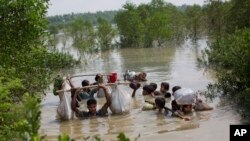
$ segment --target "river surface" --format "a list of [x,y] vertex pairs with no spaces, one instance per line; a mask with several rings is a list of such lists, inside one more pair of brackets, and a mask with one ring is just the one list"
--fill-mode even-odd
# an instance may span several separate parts
[[[142,107],[146,98],[142,94],[142,90],[139,88],[134,99],[132,99],[132,108],[130,113],[126,115],[114,115],[110,114],[108,117],[83,120],[75,118],[68,121],[61,121],[56,118],[56,110],[59,103],[59,98],[51,93],[53,91],[48,89],[47,96],[43,98],[41,105],[41,126],[39,131],[42,135],[46,135],[46,140],[57,140],[57,135],[65,133],[77,140],[83,140],[83,138],[90,137],[89,140],[93,140],[93,136],[98,136],[105,140],[117,140],[117,136],[120,132],[124,132],[129,138],[133,140],[139,136],[138,140],[145,141],[159,140],[184,141],[229,141],[229,128],[230,124],[240,124],[239,115],[233,110],[231,106],[224,103],[217,99],[210,101],[206,101],[215,109],[211,111],[194,112],[190,115],[192,119],[191,121],[184,121],[178,118],[160,115],[155,111],[142,111]],[[158,84],[158,91],[161,82],[170,82],[170,91],[173,86],[178,85],[195,90],[204,91],[209,83],[213,83],[214,79],[213,75],[202,68],[198,67],[197,57],[201,55],[201,51],[206,47],[206,39],[201,39],[195,44],[188,40],[180,45],[170,45],[163,48],[131,48],[109,51],[89,57],[89,63],[84,62],[75,68],[61,71],[62,73],[71,75],[82,74],[108,73],[113,71],[118,73],[118,78],[123,79],[122,75],[127,69],[133,71],[143,71],[147,72],[147,76],[148,82],[154,82]],[[94,76],[80,77],[73,79],[75,85],[80,86],[82,80],[87,78],[90,82],[94,82]],[[99,109],[105,101],[104,98],[97,98]],[[125,85],[124,88],[129,94],[133,91]],[[86,109],[86,101],[81,101],[82,107]],[[170,99],[167,99],[167,106],[170,107]]]

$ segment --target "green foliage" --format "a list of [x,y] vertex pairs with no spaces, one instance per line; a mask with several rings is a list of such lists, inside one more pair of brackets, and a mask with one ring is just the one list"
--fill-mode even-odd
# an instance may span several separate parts
[[225,35],[219,40],[211,45],[209,50],[207,51],[208,57],[208,62],[211,67],[216,70],[218,78],[218,83],[214,86],[221,91],[223,95],[228,97],[242,108],[244,109],[244,113],[250,113],[249,108],[250,110],[250,95],[249,91],[250,87],[250,49],[249,44],[250,46],[250,28],[246,29],[238,30],[233,34]]
[[[37,136],[38,136],[39,123],[40,119],[40,109],[39,100],[40,98],[36,97],[32,97],[27,94],[23,96],[21,102],[15,102],[16,97],[12,94],[14,93],[16,89],[21,88],[23,87],[20,80],[18,79],[12,79],[1,77],[0,80],[0,94],[1,92],[0,101],[0,125],[1,123],[0,130],[0,136],[1,140],[19,139],[24,140],[32,140],[32,137]],[[2,72],[0,69],[0,73]]]
[[203,25],[202,22],[202,7],[198,5],[194,5],[192,6],[188,6],[185,11],[185,13],[187,17],[187,28],[190,34],[189,37],[195,40],[197,40],[199,35],[200,35],[202,31],[201,26]]
[[73,139],[69,139],[71,138],[67,135],[65,134],[58,136],[58,141],[75,141]]
[[183,21],[183,15],[180,10],[179,12],[176,7],[171,4],[166,3],[162,0],[154,0],[148,4],[139,5],[138,7],[131,3],[127,3],[123,6],[124,10],[118,12],[115,18],[120,36],[121,42],[121,47],[150,47],[154,46],[154,41],[158,44],[155,46],[163,46],[163,44],[172,39],[179,39],[179,37],[183,35],[184,26]]
[[115,36],[115,30],[113,29],[111,24],[106,20],[102,18],[99,18],[98,20],[99,26],[98,24],[97,35],[97,39],[100,45],[101,50],[106,50],[111,48],[112,40]]
[[250,1],[246,0],[232,0],[231,3],[232,3],[227,20],[227,31],[229,32],[233,32],[237,29],[248,28],[250,28],[250,9]]
[[130,139],[126,137],[124,133],[120,133],[117,137],[119,140],[120,141],[130,141]]
[[54,95],[58,95],[59,94],[55,92],[58,90],[61,90],[62,89],[63,79],[59,74],[54,80],[53,91],[53,93]]
[[5,66],[16,66],[16,64],[21,64],[23,60],[19,58],[29,51],[35,46],[37,47],[43,44],[43,42],[40,37],[44,36],[44,30],[46,27],[46,21],[44,18],[46,13],[48,0],[18,0],[14,1],[4,0],[0,0],[0,8],[1,18],[0,23],[1,27],[0,30],[0,34],[5,36],[0,36],[0,61],[1,59],[0,65]]
[[[58,137],[58,141],[74,141],[74,139],[72,139],[68,136],[70,135],[62,134],[64,135],[59,135]],[[130,141],[130,139],[123,133],[119,133],[119,135],[117,137],[118,141]],[[83,140],[86,141],[91,140],[100,141],[104,141],[101,137],[97,136],[92,137],[95,139],[93,139],[89,137],[84,138]],[[139,137],[138,135],[138,137],[133,140],[136,141]]]
[[47,17],[48,20],[50,25],[56,25],[56,26],[61,24],[62,23],[66,24],[71,22],[72,21],[77,17],[80,17],[86,21],[93,23],[95,26],[98,25],[98,18],[100,18],[100,17],[106,20],[111,24],[114,24],[114,18],[115,14],[119,11],[102,11],[104,12],[99,11],[95,13],[76,13],[60,15],[53,16]]
[[68,31],[67,31],[69,34],[73,39],[73,44],[74,46],[80,48],[78,49],[82,49],[86,51],[90,51],[94,50],[95,40],[95,34],[93,24],[91,22],[85,21],[81,18],[79,17],[77,18],[69,24],[68,29]]
[[141,46],[141,44],[143,37],[144,30],[144,26],[141,20],[140,19],[138,12],[136,11],[136,7],[134,4],[130,3],[126,3],[123,7],[125,9],[124,11],[120,11],[115,17],[115,20],[117,24],[118,30],[120,35],[121,45],[123,47],[131,47],[135,46],[136,47]]
[[[15,77],[21,79],[25,89],[32,94],[37,91],[41,91],[47,87],[52,71],[66,66],[72,63],[73,58],[63,54],[50,52],[46,49],[44,40],[47,35],[45,31],[47,22],[45,18],[47,7],[47,0],[20,0],[14,1],[2,0],[0,4],[1,16],[0,23],[1,27],[0,31],[2,36],[0,36],[0,66],[4,67],[6,75]],[[14,71],[9,72],[10,69]]]
[[226,28],[227,23],[229,22],[227,19],[227,18],[229,14],[229,10],[231,6],[231,3],[229,2],[224,2],[221,0],[216,1],[212,0],[209,0],[207,5],[205,5],[203,9],[204,9],[204,13],[206,16],[205,20],[205,24],[207,28],[209,34],[215,38],[219,38],[224,34],[227,29]]
[[1,140],[42,140],[43,138],[38,135],[38,131],[40,124],[40,93],[46,88],[50,82],[50,77],[53,72],[70,65],[74,62],[73,58],[67,54],[63,54],[56,52],[50,52],[46,47],[45,41],[47,38],[46,28],[47,22],[45,17],[48,6],[48,0],[1,0],[0,3],[0,34],[4,36],[0,36],[0,92],[0,136]]

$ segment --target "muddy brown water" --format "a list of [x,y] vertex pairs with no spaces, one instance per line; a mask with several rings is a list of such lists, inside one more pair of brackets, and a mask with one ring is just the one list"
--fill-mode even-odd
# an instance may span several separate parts
[[[98,136],[105,140],[117,140],[117,136],[120,132],[124,132],[132,140],[136,138],[143,141],[162,140],[181,141],[179,140],[196,141],[229,141],[229,124],[240,124],[239,116],[235,113],[230,105],[224,104],[218,99],[207,102],[215,109],[211,111],[195,112],[188,116],[192,117],[192,121],[184,121],[180,119],[168,116],[158,115],[156,111],[142,111],[144,100],[150,98],[142,96],[142,90],[138,89],[136,96],[132,101],[131,113],[124,115],[112,115],[110,111],[109,116],[101,118],[95,118],[83,120],[75,118],[68,121],[61,121],[56,118],[56,109],[59,103],[59,98],[51,93],[52,89],[47,91],[47,96],[43,98],[41,105],[41,126],[39,131],[42,135],[46,135],[46,140],[57,140],[57,135],[65,133],[77,140],[82,140],[88,136],[92,141],[94,136]],[[88,64],[84,63],[77,67],[72,69],[64,70],[62,73],[71,75],[80,74],[106,73],[114,71],[118,73],[118,78],[122,79],[122,74],[128,69],[134,71],[143,71],[147,72],[148,83],[153,82],[158,84],[157,91],[161,82],[165,81],[170,83],[170,89],[176,85],[191,88],[196,91],[198,90],[202,91],[206,90],[206,86],[214,81],[213,75],[202,68],[198,67],[196,58],[200,55],[201,50],[206,47],[206,39],[202,39],[195,44],[188,40],[179,46],[173,45],[162,48],[138,48],[134,49],[130,48],[106,52],[92,56],[91,60]],[[79,87],[82,79],[87,79],[93,83],[95,77],[79,77],[72,80]],[[105,101],[104,98],[97,98],[99,109]],[[81,101],[81,107],[86,110],[86,101]],[[131,94],[132,90],[126,86],[122,87]],[[167,99],[167,106],[170,107],[170,99]]]

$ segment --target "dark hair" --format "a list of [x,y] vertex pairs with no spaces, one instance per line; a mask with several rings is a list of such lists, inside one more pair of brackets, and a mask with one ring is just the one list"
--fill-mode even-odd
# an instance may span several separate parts
[[161,86],[163,86],[165,90],[169,90],[169,83],[165,82],[163,82],[162,81]]
[[173,93],[178,90],[182,88],[179,86],[174,86],[172,89],[172,91]]
[[155,104],[159,106],[159,108],[164,108],[165,106],[165,102],[166,104],[165,98],[161,97],[157,97],[155,100]]
[[151,90],[154,91],[157,89],[157,84],[155,83],[150,83],[149,86],[151,86]]
[[82,84],[83,88],[85,86],[87,86],[91,83],[87,80],[83,80],[81,84]]
[[147,76],[146,72],[141,72],[141,75],[143,75]]
[[149,93],[150,89],[149,90],[149,85],[144,85],[143,88],[143,90]]
[[129,84],[130,88],[134,89],[134,90],[139,88],[141,85],[142,84],[135,82],[137,81],[133,81]]
[[95,79],[95,81],[100,81],[98,80],[103,77],[102,76],[101,74],[96,74]]
[[157,84],[155,83],[150,83],[149,85],[145,85],[143,86],[143,90],[147,92],[149,94],[155,91],[157,87]]
[[89,106],[93,104],[97,104],[97,103],[96,99],[91,98],[91,100],[90,98],[87,102],[87,106]]

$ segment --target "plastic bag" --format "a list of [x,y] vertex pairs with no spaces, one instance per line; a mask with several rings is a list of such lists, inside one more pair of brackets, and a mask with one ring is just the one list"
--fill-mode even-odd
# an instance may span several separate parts
[[124,75],[126,81],[127,80],[132,80],[136,74],[134,71],[131,71],[127,70]]
[[122,90],[121,86],[117,86],[113,89],[112,90],[111,97],[111,101],[110,110],[111,110],[113,114],[121,114],[130,112],[131,106],[131,95],[130,95],[126,92]]
[[196,101],[196,94],[192,89],[188,88],[182,88],[180,89],[176,91],[175,91],[174,95],[173,95],[178,105],[187,105],[194,104]]
[[[59,92],[60,102],[60,103],[57,108],[57,114],[59,118],[63,120],[67,120],[73,118],[73,114],[74,114],[72,109],[71,106],[71,96],[70,92],[61,92],[60,94]],[[67,90],[71,88],[67,81],[65,79],[64,82],[62,86],[63,90]]]
[[[98,98],[103,97],[105,97],[105,93],[103,89],[99,89],[97,92],[97,96]],[[108,86],[106,86],[106,87],[108,91],[108,93],[111,93],[111,88]]]

